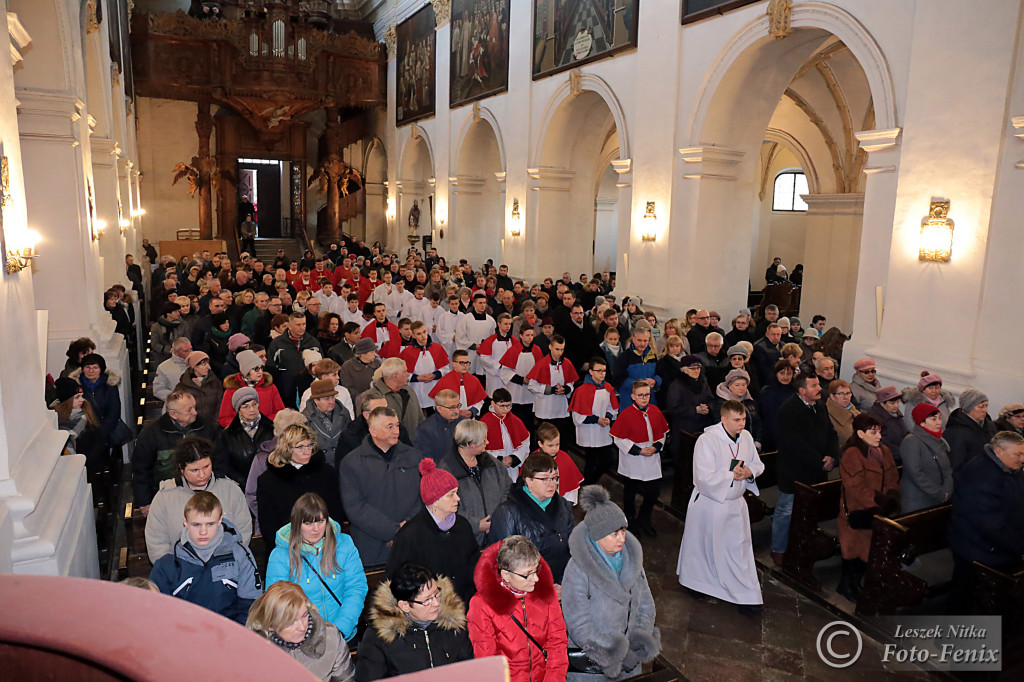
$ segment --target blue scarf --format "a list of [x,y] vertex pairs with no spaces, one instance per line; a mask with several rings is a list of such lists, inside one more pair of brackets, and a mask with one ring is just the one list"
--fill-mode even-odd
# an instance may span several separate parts
[[623,552],[621,550],[613,554],[609,554],[600,548],[596,541],[589,537],[590,542],[616,575],[617,576],[621,574],[624,562]]
[[80,377],[83,386],[93,393],[103,379],[102,372],[99,377],[95,381],[91,381],[86,378],[83,373]]
[[531,493],[526,485],[524,483],[523,490],[527,496],[535,502],[542,510],[546,510],[548,506],[553,499],[553,497],[543,501],[540,500]]

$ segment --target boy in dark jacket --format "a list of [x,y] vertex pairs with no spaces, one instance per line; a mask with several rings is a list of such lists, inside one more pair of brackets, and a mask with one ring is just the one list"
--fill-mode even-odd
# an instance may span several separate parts
[[199,490],[186,504],[184,512],[184,527],[180,540],[176,542],[172,553],[159,558],[151,571],[150,578],[162,592],[202,606],[244,625],[251,605],[263,593],[263,585],[252,554],[233,525],[223,519],[221,502],[211,493]]

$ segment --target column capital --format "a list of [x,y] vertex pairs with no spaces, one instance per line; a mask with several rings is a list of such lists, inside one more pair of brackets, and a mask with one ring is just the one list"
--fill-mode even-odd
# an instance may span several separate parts
[[486,181],[485,178],[476,176],[452,176],[447,179],[454,195],[480,195]]
[[683,174],[684,179],[707,179],[736,180],[738,176],[738,166],[745,156],[743,151],[715,145],[705,145],[703,146],[678,149],[682,159],[687,165]]
[[528,168],[527,172],[530,178],[530,190],[535,191],[551,191],[568,192],[575,172],[564,168],[544,167],[538,167],[536,168]]
[[861,149],[868,153],[868,162],[863,171],[866,175],[895,172],[897,167],[898,152],[901,140],[901,128],[890,128],[892,129],[862,131],[854,133]]
[[864,205],[864,193],[846,193],[844,194],[806,194],[800,196],[808,205],[808,214],[849,214],[862,215]]

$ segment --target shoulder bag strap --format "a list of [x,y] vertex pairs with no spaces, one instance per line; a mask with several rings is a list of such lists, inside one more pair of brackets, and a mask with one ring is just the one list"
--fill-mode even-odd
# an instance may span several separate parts
[[541,652],[546,662],[549,654],[548,653],[517,619],[514,614],[510,614],[511,619],[528,638]]
[[320,574],[310,562],[304,554],[302,558],[316,576],[338,604],[340,606],[342,606],[342,602],[336,595]]

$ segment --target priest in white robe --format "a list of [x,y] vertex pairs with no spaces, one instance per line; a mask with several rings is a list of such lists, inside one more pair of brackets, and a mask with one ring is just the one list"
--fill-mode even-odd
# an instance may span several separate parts
[[747,417],[745,407],[737,401],[728,401],[722,406],[720,423],[707,427],[696,443],[693,458],[694,489],[691,495],[676,570],[680,584],[694,591],[739,605],[741,610],[759,612],[763,603],[754,558],[747,505],[743,498],[745,491],[758,492],[754,479],[765,470],[757,452],[751,434],[744,429]]

